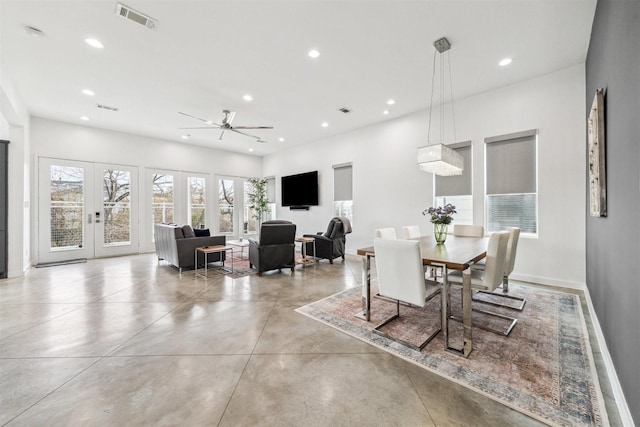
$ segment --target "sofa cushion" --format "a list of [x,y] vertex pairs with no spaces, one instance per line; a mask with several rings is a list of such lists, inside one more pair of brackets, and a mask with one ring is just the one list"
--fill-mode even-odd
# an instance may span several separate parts
[[175,239],[183,239],[184,237],[184,235],[182,227],[178,226],[174,227],[176,228],[173,228],[175,236]]
[[208,229],[196,229],[198,228],[194,229],[193,230],[195,234],[195,237],[199,237],[210,236],[210,230]]
[[196,237],[194,231],[190,225],[185,225],[182,227],[183,235],[184,233],[184,238],[191,238]]

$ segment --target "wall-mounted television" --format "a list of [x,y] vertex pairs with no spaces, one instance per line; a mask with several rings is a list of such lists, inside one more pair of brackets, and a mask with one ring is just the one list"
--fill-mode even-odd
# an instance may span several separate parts
[[281,186],[282,206],[287,206],[291,207],[298,206],[317,206],[319,197],[318,184],[318,171],[317,171],[281,177]]

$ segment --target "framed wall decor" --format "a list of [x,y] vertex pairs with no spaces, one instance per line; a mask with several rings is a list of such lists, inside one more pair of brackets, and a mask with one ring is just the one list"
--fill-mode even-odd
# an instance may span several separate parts
[[588,128],[588,165],[590,216],[603,217],[607,216],[606,191],[606,173],[605,150],[605,137],[604,104],[603,89],[597,89],[595,95],[587,122]]

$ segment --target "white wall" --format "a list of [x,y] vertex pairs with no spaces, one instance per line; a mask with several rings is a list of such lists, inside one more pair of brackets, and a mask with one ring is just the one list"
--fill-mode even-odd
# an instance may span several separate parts
[[[484,138],[531,129],[539,129],[538,159],[539,215],[539,238],[521,238],[513,278],[555,285],[582,288],[585,282],[585,194],[584,187],[585,171],[584,64],[461,100],[455,102],[457,141],[472,140],[474,161],[473,185],[474,189],[474,222],[484,224]],[[426,144],[428,110],[420,112],[265,157],[263,165],[264,176],[276,176],[278,201],[280,196],[279,178],[284,175],[315,170],[320,172],[320,205],[308,211],[292,211],[278,206],[277,218],[293,220],[297,225],[299,234],[324,230],[332,214],[332,165],[353,162],[354,230],[347,238],[347,250],[352,253],[358,248],[371,245],[375,228],[393,226],[399,234],[403,225],[419,224],[424,234],[431,233],[431,225],[421,212],[433,204],[433,182],[431,174],[419,172],[416,165],[416,148]],[[432,126],[432,139],[439,131]]]
[[29,268],[30,250],[29,244],[30,236],[29,219],[30,212],[29,208],[30,204],[29,194],[30,182],[29,156],[30,150],[29,127],[30,117],[25,105],[15,89],[12,81],[6,71],[0,69],[0,127],[1,137],[10,141],[8,152],[8,227],[7,231],[8,249],[8,265],[7,274],[9,278],[21,276]]
[[[207,196],[210,201],[217,197],[216,177],[220,175],[238,177],[262,177],[262,161],[260,157],[221,151],[204,147],[105,130],[34,117],[31,122],[32,160],[33,182],[37,183],[38,159],[42,157],[92,162],[121,164],[138,167],[140,190],[139,210],[141,217],[146,214],[148,208],[145,204],[147,173],[148,169],[164,169],[202,174],[209,178]],[[150,228],[141,224],[140,233],[141,251],[154,250],[149,245],[150,239]],[[37,186],[33,185],[32,229],[37,230],[37,215],[38,209]],[[37,235],[34,235],[31,243],[34,253],[37,246]],[[213,218],[212,210],[214,206],[211,203],[208,218]]]

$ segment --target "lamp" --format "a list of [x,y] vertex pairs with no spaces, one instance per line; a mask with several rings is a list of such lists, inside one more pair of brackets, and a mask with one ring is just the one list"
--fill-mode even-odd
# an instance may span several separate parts
[[[429,115],[428,138],[427,145],[418,148],[417,159],[420,170],[438,175],[445,176],[461,175],[464,167],[464,159],[459,153],[443,144],[444,140],[444,67],[444,62],[441,57],[440,64],[440,91],[441,99],[440,130],[440,144],[431,144],[430,138],[431,122],[433,106],[433,97],[435,86],[436,64],[437,53],[443,53],[451,49],[451,45],[446,38],[442,38],[433,43],[437,52],[434,51],[432,82]],[[453,125],[454,142],[456,138],[455,133],[455,116],[453,108],[453,98],[451,76],[451,69],[449,56],[447,55],[449,70],[449,78],[451,105]]]

